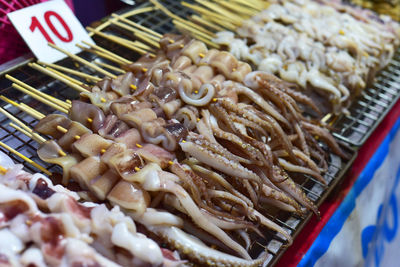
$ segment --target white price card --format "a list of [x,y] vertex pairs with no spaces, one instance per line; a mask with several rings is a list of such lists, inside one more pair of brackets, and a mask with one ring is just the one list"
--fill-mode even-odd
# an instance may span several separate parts
[[70,52],[75,54],[81,51],[75,44],[84,41],[94,43],[86,31],[75,16],[71,10],[63,0],[52,0],[25,8],[8,14],[9,19],[27,44],[38,59],[45,62],[53,63],[66,57],[64,54],[47,45],[50,42]]

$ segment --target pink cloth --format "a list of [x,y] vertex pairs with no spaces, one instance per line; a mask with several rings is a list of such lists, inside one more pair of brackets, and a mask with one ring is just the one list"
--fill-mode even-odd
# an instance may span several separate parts
[[[29,52],[29,49],[23,40],[13,26],[9,21],[6,14],[19,9],[24,6],[18,3],[24,3],[31,3],[31,4],[48,1],[46,0],[22,0],[17,1],[9,0],[0,0],[0,60],[0,64],[2,64]],[[73,2],[72,0],[64,0],[70,8],[74,11]],[[26,6],[26,4],[23,5]]]

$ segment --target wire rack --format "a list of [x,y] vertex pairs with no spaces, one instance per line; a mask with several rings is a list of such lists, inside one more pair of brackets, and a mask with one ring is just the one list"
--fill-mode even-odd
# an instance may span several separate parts
[[364,90],[351,106],[349,110],[349,115],[342,115],[334,125],[335,131],[334,135],[339,139],[355,146],[360,146],[364,144],[367,139],[378,126],[383,119],[400,97],[400,48],[399,48],[393,59],[387,67],[379,73],[375,83],[371,87]]
[[[355,151],[344,145],[343,149],[351,156],[350,160],[342,160],[334,155],[329,155],[329,168],[324,177],[328,183],[327,188],[310,176],[301,176],[294,178],[306,193],[318,206],[322,203],[341,181],[357,155]],[[62,100],[79,98],[79,94],[62,83],[40,73],[27,66],[27,61],[21,62],[6,70],[7,73],[36,88]],[[62,171],[58,166],[46,164],[37,157],[36,150],[39,144],[8,126],[9,120],[0,114],[0,140],[46,168],[56,174]],[[397,72],[400,66],[397,60],[393,62],[382,74],[382,78],[378,78],[380,86],[388,87],[384,93],[381,92],[377,95],[386,95],[387,102],[378,102],[383,112],[370,114],[376,115],[368,121],[371,128],[367,128],[366,132],[359,141],[366,135],[368,130],[376,126],[392,105],[398,97],[397,91],[389,84],[397,84],[397,80],[391,76],[392,71]],[[264,235],[267,237],[263,240],[255,240],[252,245],[251,254],[256,255],[265,248],[268,252],[267,265],[273,266],[283,254],[286,249],[284,240],[281,235],[265,229]],[[169,18],[162,12],[156,10],[151,12],[139,14],[128,18],[160,33],[176,32]],[[287,230],[295,238],[313,215],[312,214],[302,217],[285,212],[273,210],[269,210],[269,218]],[[51,108],[11,88],[11,82],[0,76],[0,93],[11,99],[22,102],[45,114],[49,114],[55,112]],[[139,57],[135,52],[99,37],[94,36],[96,43],[126,58],[133,60]],[[4,102],[0,101],[0,105],[28,125],[33,126],[37,123],[35,119]],[[103,32],[109,32],[126,38],[133,37],[131,33],[109,24],[105,18],[100,26]],[[162,2],[175,14],[184,17],[189,13],[177,2],[170,0]],[[92,70],[69,59],[66,59],[58,63],[64,66],[77,69],[88,74],[94,74]],[[0,149],[16,161],[22,163],[29,171],[38,172],[39,170],[0,147]],[[78,54],[90,61],[100,60],[107,63],[111,63],[86,52]],[[353,144],[356,143],[347,140],[356,140],[352,135],[348,134],[348,139],[345,135],[336,134],[338,138]],[[377,112],[370,102],[364,101],[361,105],[370,111]],[[358,127],[353,123],[342,123],[342,118],[334,125],[337,127],[343,124],[343,129],[351,124],[351,127]],[[365,93],[374,104],[378,100],[368,89]],[[361,114],[367,118],[369,113],[358,108]],[[135,8],[142,8],[150,5],[146,3]],[[362,119],[351,113],[357,122]],[[123,14],[128,10],[122,10],[118,14]]]

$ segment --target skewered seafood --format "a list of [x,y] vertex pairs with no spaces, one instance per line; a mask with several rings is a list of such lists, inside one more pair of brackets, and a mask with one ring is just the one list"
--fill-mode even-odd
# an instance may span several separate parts
[[[239,62],[228,53],[215,50],[208,51],[203,44],[177,36],[167,35],[161,41],[163,50],[154,58],[146,56],[125,68],[130,71],[114,80],[104,79],[89,91],[81,94],[81,100],[92,102],[73,101],[67,117],[53,114],[45,117],[35,126],[36,131],[54,138],[43,143],[37,152],[44,161],[60,164],[63,168],[65,183],[73,179],[99,199],[120,207],[148,230],[165,239],[182,253],[201,263],[212,262],[218,265],[257,265],[266,256],[262,253],[258,259],[252,261],[245,247],[250,240],[247,231],[263,236],[255,222],[282,234],[291,243],[291,237],[283,228],[266,218],[265,202],[279,208],[303,214],[308,209],[318,213],[317,209],[284,170],[310,174],[325,183],[321,173],[325,160],[324,153],[315,140],[314,133],[326,135],[322,127],[302,117],[300,108],[289,94],[276,89],[287,85],[278,80],[265,79],[262,73],[252,73],[248,64]],[[199,238],[208,245],[215,244],[221,253],[201,245],[190,248],[182,244],[182,237],[191,240],[183,231],[195,234],[202,232]],[[327,137],[327,144],[337,149],[337,144]],[[177,48],[173,46],[183,40],[187,46]],[[131,91],[131,85],[135,85],[136,90]],[[190,114],[185,122],[184,114]]]
[[85,265],[108,266],[134,265],[139,266],[148,264],[157,265],[161,264],[165,265],[182,263],[176,254],[162,248],[155,242],[137,231],[134,221],[125,215],[116,207],[110,210],[103,204],[97,204],[89,202],[79,203],[79,195],[59,185],[54,186],[50,179],[39,174],[32,175],[23,171],[19,164],[8,168],[7,173],[0,175],[0,189],[1,193],[0,206],[0,243],[2,263],[8,266],[14,266],[35,264],[37,266],[64,266]]
[[[332,112],[338,114],[346,110],[350,103],[366,86],[372,82],[376,73],[388,64],[400,43],[400,25],[388,17],[381,16],[343,4],[330,1],[316,1],[312,0],[300,1],[284,0],[286,1],[270,1],[265,9],[256,14],[257,8],[249,9],[246,4],[243,8],[242,17],[238,16],[238,22],[229,18],[227,23],[220,22],[208,14],[206,19],[218,24],[227,31],[218,31],[212,41],[227,49],[236,58],[250,63],[260,70],[277,75],[282,79],[295,84],[304,90],[316,101],[323,103],[322,107],[327,106],[322,113]],[[198,2],[204,6],[219,4],[219,3]],[[233,14],[231,10],[220,6],[227,14]],[[173,47],[178,48],[183,41]],[[198,57],[191,60],[202,61]],[[252,17],[245,13],[246,8]],[[204,24],[206,30],[210,25]],[[200,7],[195,11],[202,12]],[[193,4],[188,6],[194,8]],[[215,31],[215,27],[210,30]]]

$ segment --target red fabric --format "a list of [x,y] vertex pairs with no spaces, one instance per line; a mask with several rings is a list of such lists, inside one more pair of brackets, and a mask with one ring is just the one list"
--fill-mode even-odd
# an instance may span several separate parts
[[320,207],[321,216],[321,220],[318,221],[316,217],[313,217],[297,237],[293,244],[284,254],[276,266],[279,267],[286,267],[297,266],[297,265],[308,250],[327,222],[343,200],[366,165],[371,157],[387,135],[400,115],[400,102],[399,100],[359,151],[358,155],[352,167],[340,188],[339,193],[328,198]]

